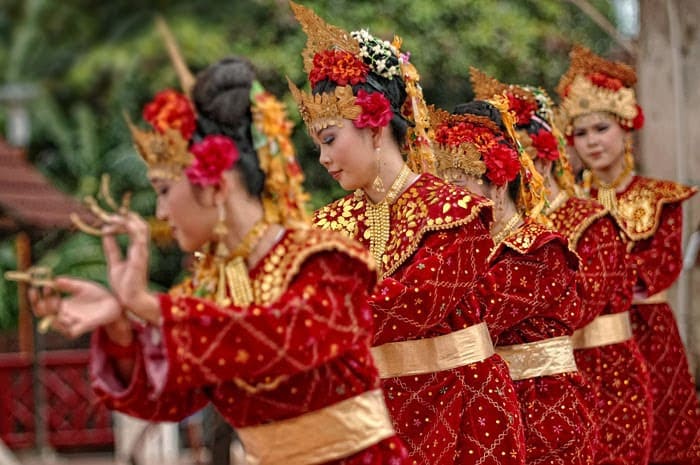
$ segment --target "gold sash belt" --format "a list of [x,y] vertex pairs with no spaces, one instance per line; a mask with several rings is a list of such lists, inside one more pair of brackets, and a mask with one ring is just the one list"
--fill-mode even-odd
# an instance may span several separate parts
[[586,326],[574,332],[572,339],[574,349],[585,349],[620,343],[631,339],[633,335],[630,319],[629,312],[624,312],[599,316]]
[[378,389],[361,394],[321,409],[292,418],[268,424],[237,429],[246,453],[247,465],[310,465],[334,461],[350,456],[395,434],[383,396],[382,391]]
[[485,323],[481,323],[445,335],[429,338],[389,343],[374,347],[371,351],[380,375],[382,379],[435,372],[447,370],[477,362],[482,361],[494,354],[494,348],[487,328]]
[[496,352],[505,360],[508,365],[512,380],[522,380],[531,378],[578,371],[575,361],[571,336],[561,336],[540,341],[508,346],[497,347]]
[[667,303],[668,299],[667,291],[664,290],[643,299],[635,299],[632,301],[632,305],[658,304]]

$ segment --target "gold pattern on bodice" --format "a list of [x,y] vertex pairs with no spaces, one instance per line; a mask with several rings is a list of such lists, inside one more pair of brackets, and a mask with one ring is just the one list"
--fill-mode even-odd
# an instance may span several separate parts
[[628,188],[622,193],[618,195],[617,219],[621,226],[633,241],[643,240],[653,235],[658,227],[664,204],[679,202],[689,198],[697,192],[696,188],[686,186],[670,181],[652,179],[640,177],[636,177]]
[[578,241],[588,227],[598,219],[606,216],[608,212],[603,206],[595,202],[584,199],[570,198],[558,208],[552,211],[548,214],[548,218],[552,221],[553,228],[569,239],[569,244],[572,249],[576,249]]
[[279,299],[289,286],[301,267],[308,257],[316,253],[327,251],[339,251],[369,264],[370,269],[375,269],[366,250],[356,243],[338,234],[314,228],[305,228],[291,231],[269,251],[258,266],[261,271],[255,272],[251,281],[254,297],[254,303],[261,305],[269,304]]
[[[495,244],[487,260],[491,262],[499,253],[503,247],[507,247],[515,251],[520,254],[526,254],[543,239],[554,235],[560,237],[562,235],[547,227],[535,222],[528,222],[516,229],[503,240],[499,244]],[[576,253],[569,247],[569,251],[578,258]]]
[[[288,287],[307,258],[316,253],[327,251],[340,251],[351,257],[367,263],[369,268],[375,270],[374,264],[367,252],[361,245],[334,232],[303,226],[287,231],[278,243],[274,244],[250,275],[253,294],[253,304],[266,305],[278,300]],[[210,256],[205,255],[196,263],[192,279],[188,278],[180,285],[175,287],[169,293],[173,298],[191,296],[214,301],[215,279],[217,275]]]
[[[381,277],[392,275],[418,248],[425,233],[432,231],[451,229],[469,223],[479,215],[484,207],[491,206],[490,202],[480,198],[475,198],[467,191],[449,184],[429,174],[423,174],[402,193],[390,207],[390,236],[379,267]],[[314,214],[314,225],[323,229],[339,231],[369,247],[371,231],[368,224],[366,214],[366,201],[362,195],[351,194],[322,208]]]

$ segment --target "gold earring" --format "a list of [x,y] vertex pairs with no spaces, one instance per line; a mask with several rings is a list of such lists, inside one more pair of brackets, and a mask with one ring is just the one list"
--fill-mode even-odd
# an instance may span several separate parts
[[227,295],[226,282],[226,262],[230,253],[225,243],[225,238],[228,233],[228,229],[225,223],[226,214],[223,203],[217,204],[218,214],[218,220],[213,229],[213,233],[216,238],[215,258],[218,274],[218,278],[216,288],[216,303],[225,307],[229,303]]
[[380,151],[381,151],[380,147],[375,147],[376,159],[376,176],[372,184],[374,190],[380,193],[386,192],[385,186],[381,177]]

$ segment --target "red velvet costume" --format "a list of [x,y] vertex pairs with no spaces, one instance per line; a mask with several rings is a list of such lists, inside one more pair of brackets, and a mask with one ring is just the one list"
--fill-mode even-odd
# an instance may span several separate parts
[[[667,302],[646,304],[634,304],[632,308],[632,320],[635,337],[642,353],[648,364],[651,380],[651,392],[653,400],[653,430],[650,463],[700,463],[700,407],[697,400],[695,382],[689,371],[687,358],[672,310]],[[652,296],[669,288],[677,278],[682,268],[682,201],[692,196],[697,191],[673,182],[656,180],[635,176],[627,188],[617,195],[619,221],[630,240],[632,263],[636,273],[635,291]]]
[[[371,300],[375,323],[374,345],[446,335],[482,322],[482,309],[476,298],[476,278],[483,269],[492,244],[488,229],[491,213],[487,203],[429,174],[422,174],[390,207],[391,229],[382,270],[384,276]],[[407,445],[413,462],[419,464],[486,464],[523,463],[524,451],[519,408],[505,362],[495,354],[482,361],[443,371],[383,379],[383,388],[396,430]],[[365,213],[365,200],[363,195],[351,194],[317,211],[314,223],[321,227],[341,231],[369,246]]]
[[[651,443],[652,409],[648,370],[635,340],[632,338],[622,342],[575,350],[576,361],[580,371],[586,376],[595,394],[594,408],[591,413],[598,426],[599,433],[595,456],[595,464],[611,464],[642,465],[648,462]],[[581,259],[579,287],[584,317],[583,325],[599,315],[608,315],[628,311],[631,303],[633,274],[627,256],[625,243],[616,224],[601,204],[585,199],[569,198],[561,206],[548,214],[554,228],[567,237]]]
[[[488,271],[482,276],[480,288],[481,297],[487,308],[485,318],[497,347],[529,343],[564,336],[570,336],[583,319],[583,311],[576,288],[577,257],[568,248],[567,240],[559,234],[535,223],[527,223],[506,237],[491,253]],[[594,431],[585,399],[590,389],[580,372],[569,372],[514,381],[520,403],[525,432],[526,464],[592,464]]]
[[[98,331],[93,341],[91,367],[95,391],[109,407],[138,417],[161,421],[179,421],[211,401],[233,427],[240,428],[293,418],[379,388],[379,379],[368,350],[372,331],[372,316],[365,297],[375,282],[376,275],[367,265],[368,256],[362,248],[338,235],[312,229],[286,230],[283,237],[249,273],[256,302],[248,307],[219,307],[210,300],[194,297],[190,286],[180,295],[161,295],[162,327],[143,327],[138,333],[138,357],[131,383],[124,386],[115,373],[112,362],[103,352],[104,335]],[[405,448],[396,436],[391,436],[345,459],[326,462],[336,464],[409,464]]]

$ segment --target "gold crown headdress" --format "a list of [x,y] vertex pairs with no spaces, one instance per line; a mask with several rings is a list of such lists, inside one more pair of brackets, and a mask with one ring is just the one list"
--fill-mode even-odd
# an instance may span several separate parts
[[595,112],[608,112],[613,114],[624,128],[631,129],[640,129],[643,123],[643,118],[641,109],[638,105],[633,87],[637,79],[633,68],[623,63],[606,60],[580,45],[575,45],[570,54],[571,61],[569,69],[561,78],[556,90],[561,98],[560,111],[560,118],[564,125],[567,136],[571,134],[571,123],[576,117]]
[[188,149],[190,143],[177,128],[166,128],[163,132],[143,130],[136,126],[125,113],[125,118],[130,131],[135,148],[147,165],[149,177],[176,180],[183,176],[185,168],[191,165],[194,158]]
[[[300,113],[310,133],[314,133],[332,125],[342,126],[342,119],[353,120],[361,114],[362,108],[354,103],[356,99],[350,85],[338,86],[331,92],[316,95],[312,95],[304,92],[288,79],[290,91],[299,108]],[[342,29],[327,23],[309,8],[290,1],[290,5],[296,18],[299,22],[307,37],[307,43],[302,53],[305,71],[308,76],[314,69],[314,57],[318,54],[328,50],[335,50],[347,52],[356,57],[360,54],[359,43],[347,32]]]
[[290,82],[289,86],[309,131],[313,133],[330,125],[342,126],[342,119],[354,120],[362,115],[362,108],[356,102],[351,85],[366,81],[372,88],[381,92],[382,86],[375,76],[390,80],[399,77],[405,85],[407,98],[403,108],[391,108],[392,113],[398,114],[413,126],[408,129],[407,140],[408,164],[415,172],[435,172],[435,159],[430,147],[429,124],[418,72],[405,55],[400,53],[401,39],[396,36],[392,43],[378,39],[365,30],[348,32],[327,23],[309,8],[290,1],[291,8],[308,38],[303,52],[304,68],[312,85],[326,77],[337,84],[333,92],[312,96],[303,92]]
[[499,81],[495,78],[488,75],[482,71],[475,67],[470,67],[469,70],[471,84],[475,94],[475,98],[481,100],[488,100],[497,95],[501,95],[505,92],[526,103],[536,106],[537,102],[534,94],[529,90],[519,86],[506,84]]
[[353,120],[361,114],[362,108],[355,103],[356,99],[350,86],[336,87],[333,92],[328,92],[314,95],[306,93],[299,89],[292,81],[288,79],[288,86],[297,105],[302,118],[305,123],[311,135],[330,126],[337,126],[342,127],[343,119]]
[[[458,169],[471,176],[478,178],[482,177],[486,171],[486,165],[478,148],[474,143],[460,140],[448,140],[434,140],[433,148],[436,161],[438,175],[443,176],[451,169]],[[440,133],[440,129],[465,123],[479,124],[497,130],[494,124],[488,118],[469,114],[455,115],[431,105],[427,109],[433,137]]]

